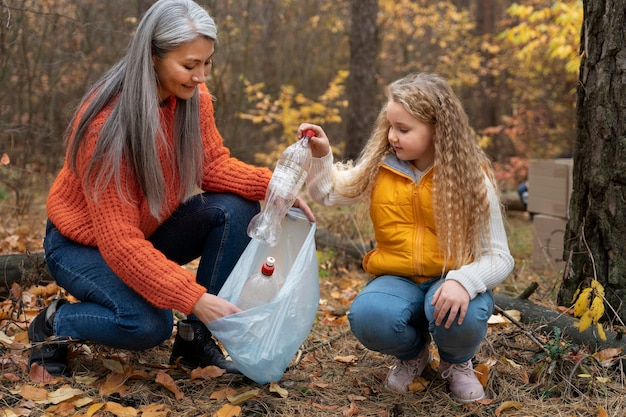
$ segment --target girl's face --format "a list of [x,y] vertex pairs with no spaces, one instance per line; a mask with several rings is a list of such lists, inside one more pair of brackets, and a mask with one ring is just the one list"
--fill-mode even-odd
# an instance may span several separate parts
[[153,60],[158,80],[158,93],[161,102],[165,100],[172,95],[180,99],[186,100],[192,97],[198,84],[203,83],[211,68],[214,49],[214,41],[203,37],[199,37],[194,40],[179,47],[169,52],[164,58],[159,58],[153,55]]
[[408,113],[402,104],[389,100],[387,107],[387,119],[390,125],[388,136],[388,140],[400,160],[412,162],[417,169],[424,171],[433,164],[435,155],[435,150],[433,138],[435,130],[434,126],[423,123]]

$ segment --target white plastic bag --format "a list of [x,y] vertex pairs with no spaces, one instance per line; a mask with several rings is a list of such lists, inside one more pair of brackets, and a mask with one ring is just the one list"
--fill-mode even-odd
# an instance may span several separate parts
[[317,259],[314,236],[315,232],[315,224],[310,222],[299,209],[290,209],[283,221],[281,234],[275,247],[252,238],[218,295],[236,305],[246,279],[251,275],[268,256],[276,257],[276,265],[281,268],[284,283],[274,300],[267,304],[224,317],[206,324],[208,328],[224,346],[239,370],[247,377],[260,384],[279,381],[284,373],[292,358],[311,330],[317,311],[320,296]]

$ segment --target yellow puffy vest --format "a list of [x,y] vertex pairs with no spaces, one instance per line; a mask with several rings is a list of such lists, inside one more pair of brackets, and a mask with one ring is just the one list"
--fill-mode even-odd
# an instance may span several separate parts
[[366,271],[374,276],[391,275],[406,277],[420,284],[442,274],[444,259],[438,246],[432,204],[432,186],[433,168],[426,171],[418,183],[406,173],[386,165],[382,165],[372,190],[370,214],[373,224],[377,246],[364,257],[363,266]]

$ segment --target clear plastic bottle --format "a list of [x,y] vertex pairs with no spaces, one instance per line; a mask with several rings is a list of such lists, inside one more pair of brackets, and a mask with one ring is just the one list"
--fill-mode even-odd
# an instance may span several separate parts
[[276,271],[275,264],[275,259],[272,257],[268,257],[261,267],[261,270],[254,273],[247,279],[242,289],[237,305],[243,310],[247,310],[254,307],[269,303],[277,294],[280,289],[282,282],[279,275]]
[[316,133],[308,128],[300,140],[285,149],[278,160],[266,192],[265,203],[261,211],[250,221],[247,230],[249,236],[273,246],[277,243],[281,230],[282,221],[289,209],[293,204],[303,186],[309,171],[312,159],[311,151],[308,141]]

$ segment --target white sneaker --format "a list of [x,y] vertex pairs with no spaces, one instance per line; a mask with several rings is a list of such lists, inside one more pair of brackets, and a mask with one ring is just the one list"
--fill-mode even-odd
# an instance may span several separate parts
[[413,383],[415,377],[420,376],[430,361],[430,353],[429,349],[430,343],[430,337],[429,342],[426,343],[416,358],[409,360],[404,360],[396,359],[394,364],[389,372],[385,383],[385,387],[391,390],[399,392],[407,392],[409,384]]
[[471,360],[457,364],[451,364],[442,360],[440,366],[441,376],[449,381],[449,388],[455,400],[465,403],[483,399],[485,395],[482,385],[475,375]]

